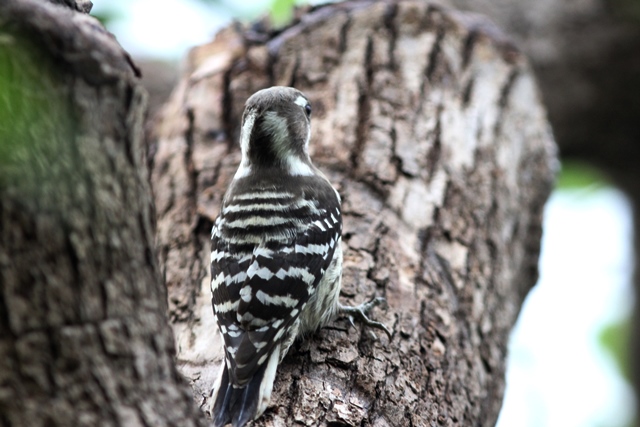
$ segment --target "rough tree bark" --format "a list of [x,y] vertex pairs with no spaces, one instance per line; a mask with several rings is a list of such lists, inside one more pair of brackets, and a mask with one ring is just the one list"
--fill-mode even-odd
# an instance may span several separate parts
[[[634,279],[636,300],[640,294],[640,170],[640,127],[638,123],[640,108],[638,97],[640,90],[640,10],[636,0],[584,0],[571,2],[548,0],[449,0],[449,4],[485,14],[500,25],[519,45],[531,60],[541,89],[563,160],[576,160],[588,163],[600,169],[629,197],[633,206],[635,275]],[[640,304],[635,303],[629,361],[636,394],[636,408],[640,408]],[[636,417],[636,424],[640,426],[640,417]]]
[[345,258],[342,301],[354,305],[379,294],[388,300],[388,309],[374,311],[374,316],[394,329],[393,339],[370,336],[340,320],[294,347],[279,370],[271,407],[257,425],[494,425],[502,399],[507,339],[523,299],[536,280],[542,208],[551,188],[555,166],[553,140],[528,62],[495,27],[477,16],[451,11],[419,1],[384,2],[358,1],[312,9],[282,32],[271,32],[258,25],[245,32],[231,26],[219,34],[213,43],[192,50],[187,69],[159,121],[152,144],[152,177],[158,217],[158,244],[169,291],[169,310],[177,340],[179,368],[191,380],[199,404],[205,404],[223,355],[210,307],[208,267],[209,231],[224,192],[239,162],[238,125],[245,99],[256,90],[275,84],[296,86],[309,96],[314,107],[312,157],[343,195]]
[[154,215],[142,136],[145,96],[138,82],[136,68],[112,36],[94,19],[71,9],[86,11],[85,2],[59,1],[60,5],[32,0],[5,0],[0,3],[0,426],[183,426],[206,425],[189,388],[174,366],[174,341],[166,317],[166,290],[162,283],[154,245]]

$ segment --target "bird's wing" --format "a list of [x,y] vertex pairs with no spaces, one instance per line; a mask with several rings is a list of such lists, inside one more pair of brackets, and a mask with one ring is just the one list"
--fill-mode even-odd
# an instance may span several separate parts
[[[341,222],[339,205],[337,201],[334,206],[327,209],[312,209],[304,214],[305,222],[289,228],[281,224],[273,226],[265,225],[260,220],[248,221],[243,233],[242,239],[228,235],[222,230],[224,221],[238,221],[237,217],[218,219],[212,233],[212,288],[214,309],[225,343],[225,349],[233,383],[242,385],[249,381],[258,368],[266,361],[275,344],[279,342],[288,328],[298,317],[330,264],[341,235]],[[291,235],[285,242],[279,241],[253,242],[249,236],[269,235],[287,233]],[[262,217],[253,212],[254,219]]]

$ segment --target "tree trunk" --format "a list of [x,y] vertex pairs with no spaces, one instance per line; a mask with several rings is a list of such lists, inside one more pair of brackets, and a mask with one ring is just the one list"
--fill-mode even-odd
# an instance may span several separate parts
[[342,302],[355,305],[377,295],[386,297],[389,306],[372,314],[394,330],[393,339],[373,336],[341,319],[294,346],[279,369],[270,408],[256,425],[494,425],[501,405],[507,340],[525,295],[536,281],[543,206],[552,186],[556,150],[528,62],[495,27],[477,16],[443,9],[420,1],[381,2],[356,1],[310,9],[288,29],[275,33],[258,24],[245,32],[229,26],[212,43],[192,50],[187,68],[156,126],[152,146],[152,179],[158,216],[158,245],[169,292],[169,311],[177,341],[179,367],[191,381],[199,404],[204,408],[223,355],[210,304],[208,268],[210,228],[239,161],[238,129],[244,101],[255,91],[271,85],[293,85],[307,94],[313,105],[311,156],[339,190],[343,198],[345,255]]
[[[638,124],[640,83],[640,11],[635,0],[583,0],[578,2],[526,0],[450,0],[450,4],[483,13],[491,17],[512,36],[530,58],[539,81],[563,160],[579,160],[597,167],[629,196],[634,209],[635,247],[635,294],[638,301],[640,293],[640,192],[640,128]],[[633,316],[630,354],[628,359],[636,394],[636,408],[640,408],[640,304],[636,303]],[[636,417],[636,425],[640,426],[640,417]]]
[[85,10],[81,2],[59,1],[60,5],[33,0],[6,0],[0,3],[0,410],[0,426],[184,426],[205,425],[187,384],[174,366],[174,342],[166,317],[166,291],[162,283],[154,243],[154,215],[142,136],[145,96],[139,85],[136,70],[127,55],[95,19],[71,9]]

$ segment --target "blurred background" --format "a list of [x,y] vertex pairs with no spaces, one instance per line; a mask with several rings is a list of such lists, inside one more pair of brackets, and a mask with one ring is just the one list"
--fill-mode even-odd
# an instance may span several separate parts
[[[585,163],[566,161],[563,166],[558,185],[546,207],[539,282],[528,296],[511,337],[506,392],[498,427],[629,427],[635,424],[635,398],[630,383],[628,350],[633,299],[632,277],[633,263],[633,228],[631,203],[606,177]],[[289,20],[294,0],[246,0],[241,8],[234,0],[167,0],[160,2],[149,0],[95,0],[92,14],[102,20],[123,46],[142,66],[144,77],[151,86],[158,77],[158,85],[177,78],[178,66],[190,47],[209,41],[218,29],[234,20],[248,21],[269,13],[277,23]],[[162,101],[151,99],[152,105]]]

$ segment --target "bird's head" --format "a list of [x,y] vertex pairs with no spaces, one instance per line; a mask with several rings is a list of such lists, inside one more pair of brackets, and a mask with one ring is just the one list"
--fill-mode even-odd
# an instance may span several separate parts
[[308,153],[308,147],[310,136],[310,128],[311,106],[304,94],[294,88],[277,86],[261,90],[252,95],[246,102],[243,115],[240,142],[242,153],[242,162],[235,178],[246,177],[261,169],[282,169],[283,173],[287,173],[291,175],[313,175],[313,168]]

